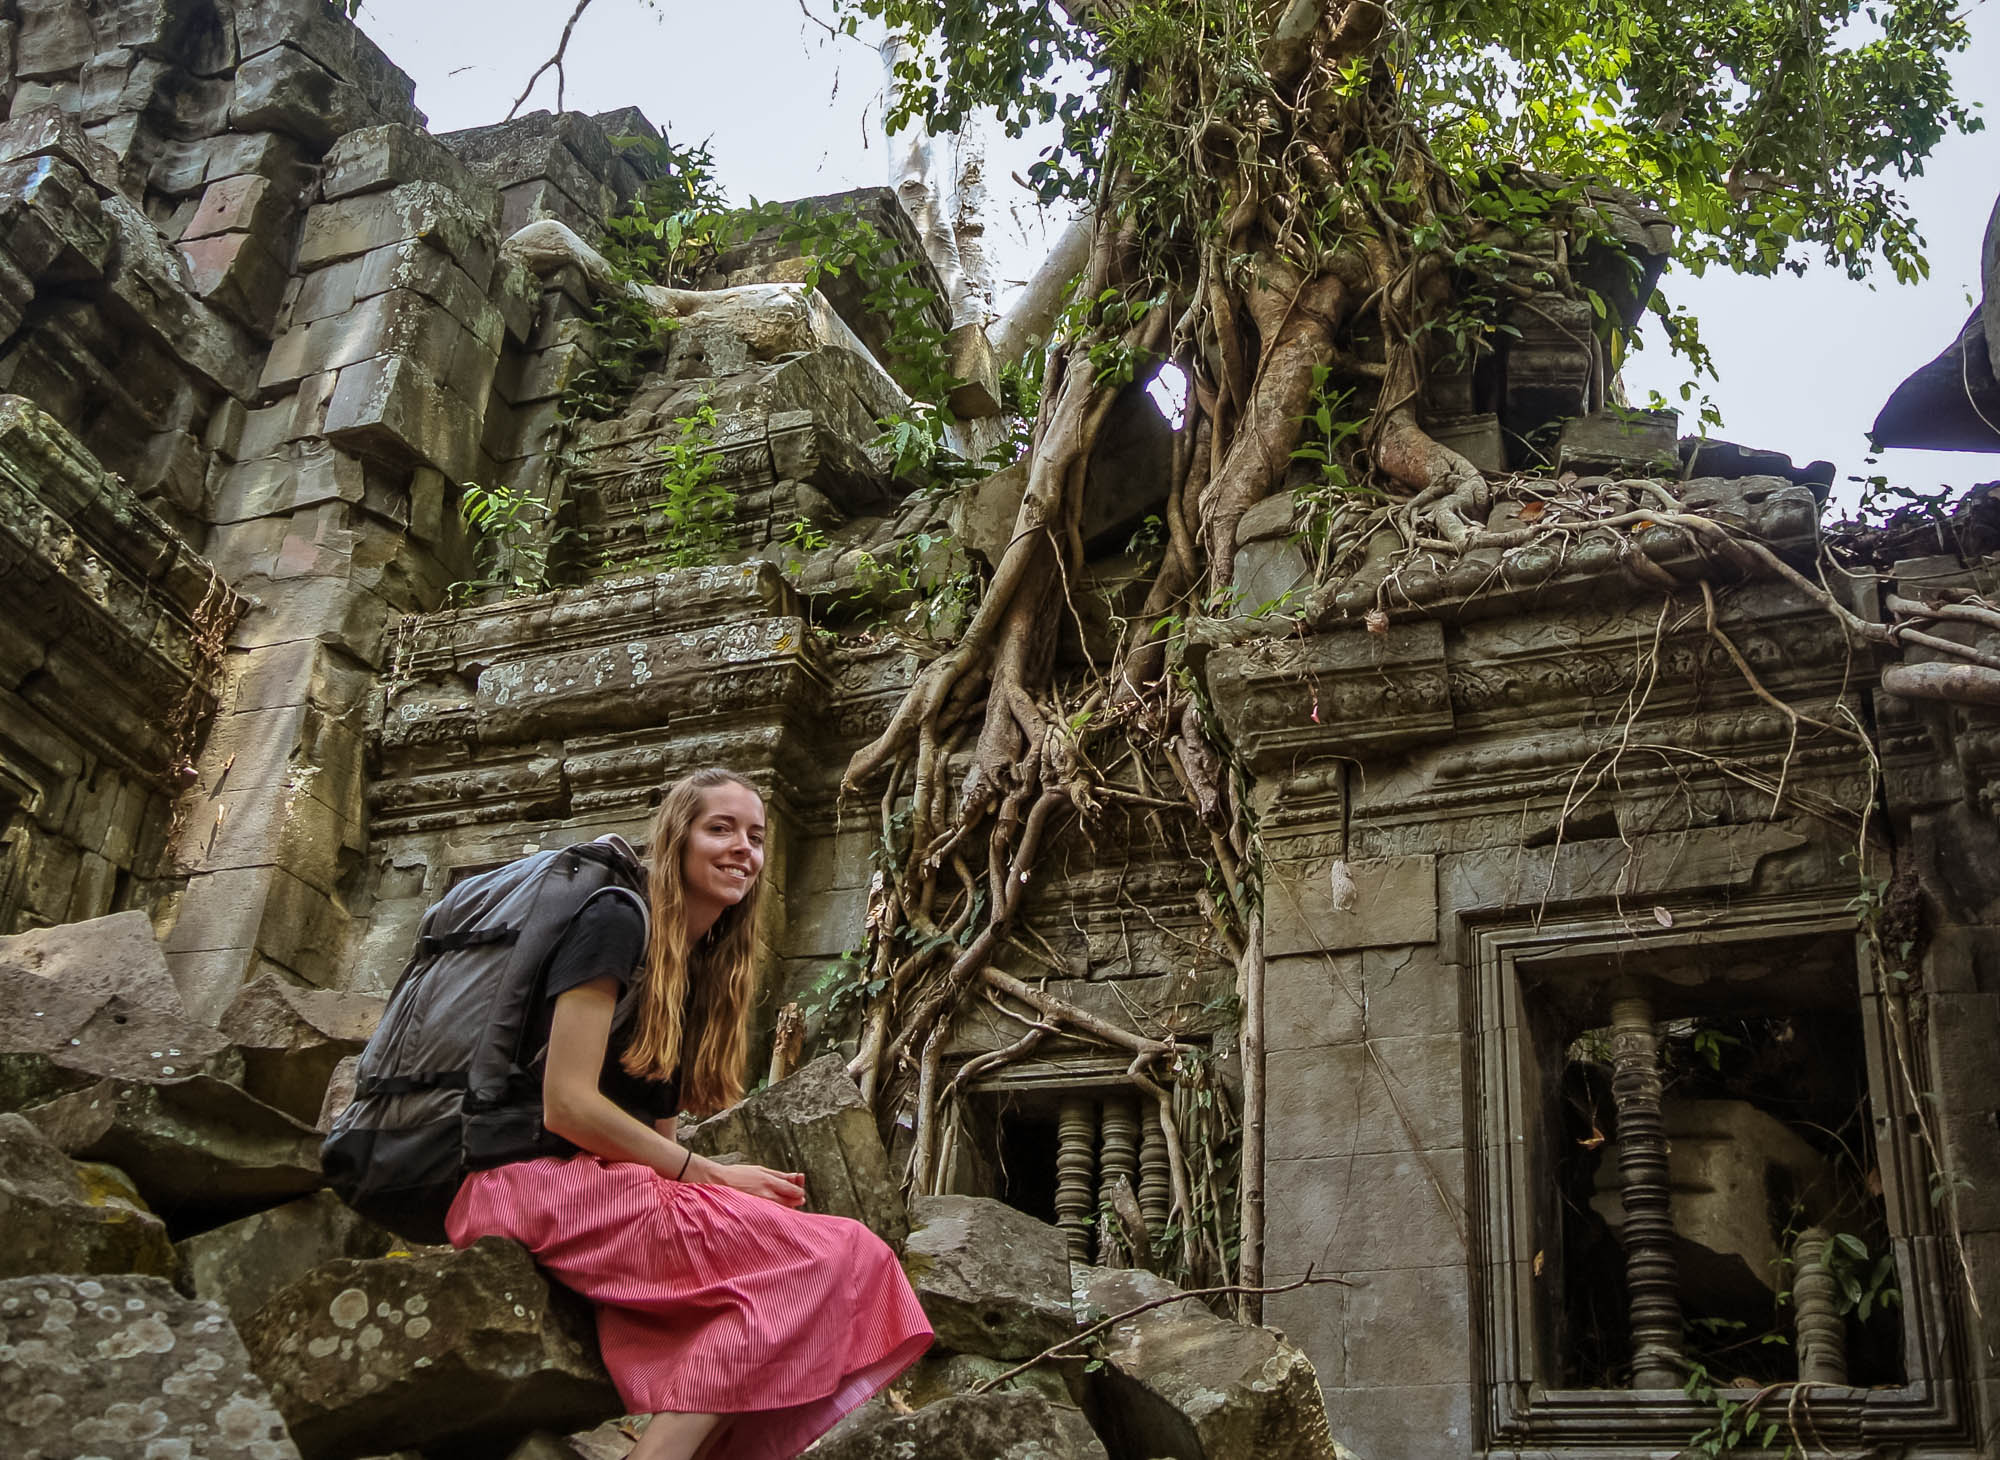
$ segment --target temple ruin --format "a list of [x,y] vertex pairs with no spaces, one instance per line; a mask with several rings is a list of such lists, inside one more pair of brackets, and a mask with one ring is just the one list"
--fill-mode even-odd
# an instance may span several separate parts
[[[723,256],[639,369],[608,370],[602,279],[511,242],[551,218],[587,242],[657,174],[645,115],[535,114],[465,133],[428,133],[407,76],[322,0],[3,0],[0,29],[0,935],[3,1102],[73,1157],[119,1167],[197,1268],[204,1234],[312,1196],[320,1098],[406,959],[419,917],[457,876],[612,831],[639,842],[663,784],[711,762],[750,773],[772,812],[759,1062],[787,1003],[804,1014],[810,1054],[852,1055],[874,850],[896,809],[840,784],[1012,532],[1022,473],[940,486],[900,469],[877,423],[905,408],[884,318],[852,280],[802,287],[800,250],[773,227]],[[1666,523],[1454,558],[1379,544],[1316,629],[1286,608],[1312,587],[1317,531],[1304,493],[1283,493],[1244,520],[1241,613],[1190,625],[1213,714],[1261,819],[1264,862],[1263,1278],[1275,1288],[1260,1316],[1311,1363],[1333,1441],[1362,1458],[1673,1455],[1716,1421],[1716,1400],[1789,1385],[1756,1444],[1939,1460],[1991,1453],[2000,1424],[2000,807],[1997,709],[1885,690],[1883,672],[1939,660],[1918,638],[1863,646],[1797,585]],[[1136,804],[1061,830],[1022,937],[996,965],[1025,988],[1188,1053],[1145,1078],[1058,1019],[1017,1059],[1036,1006],[989,997],[932,1057],[956,1092],[948,1127],[921,1135],[882,1105],[889,1174],[913,1204],[988,1197],[1053,1227],[1072,1263],[1168,1271],[1200,1245],[1233,1253],[1245,1009],[1205,905],[1221,893],[1203,849]],[[1551,286],[1481,368],[1429,382],[1426,420],[1483,469],[1546,489],[1495,513],[1644,516],[1647,480],[1808,573],[1823,555],[1831,467],[1679,436],[1672,416],[1623,409],[1589,307]],[[1131,601],[1173,429],[1136,385],[1092,471],[1073,658],[1099,652]],[[2000,589],[1999,543],[1979,494],[1953,518],[1845,535],[1876,572],[1831,579],[1848,613],[1887,624],[1887,596],[1947,605]],[[1651,285],[1672,238],[1641,206],[1595,194],[1597,268]],[[404,1434],[366,1434],[293,1384],[278,1400],[308,1458],[402,1451]],[[674,459],[720,507],[706,563],[673,566]],[[867,219],[919,276],[929,265],[892,192],[818,200]],[[551,1382],[519,1427],[583,1427],[601,1393]],[[1097,1425],[1115,1457],[1228,1452],[1121,1422]],[[1000,411],[992,360],[955,334],[968,418]],[[534,510],[482,535],[461,510],[469,484]],[[1925,632],[1994,653],[2000,636],[1976,615],[1940,616]],[[348,1233],[319,1255],[363,1264],[384,1250]],[[1110,1214],[1124,1184],[1151,1254]],[[153,952],[172,982],[120,982]]]

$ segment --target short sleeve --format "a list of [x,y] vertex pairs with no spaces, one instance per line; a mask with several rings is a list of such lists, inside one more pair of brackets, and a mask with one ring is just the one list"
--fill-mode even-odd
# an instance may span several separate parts
[[545,998],[551,1000],[562,993],[607,975],[618,979],[622,991],[631,981],[645,950],[645,920],[639,908],[629,896],[598,894],[584,905],[551,956],[545,983]]

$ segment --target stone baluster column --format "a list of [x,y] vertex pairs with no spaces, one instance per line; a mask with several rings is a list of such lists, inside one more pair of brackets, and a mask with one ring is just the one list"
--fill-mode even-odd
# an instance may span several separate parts
[[1815,1227],[1800,1233],[1794,1244],[1792,1298],[1794,1306],[1799,1380],[1809,1382],[1843,1385],[1848,1383],[1845,1322],[1837,1308],[1838,1294],[1836,1281],[1824,1263],[1832,1238],[1827,1229]]
[[1171,1180],[1166,1140],[1150,1103],[1142,1100],[1140,1110],[1142,1132],[1139,1156],[1140,1175],[1137,1195],[1140,1209],[1148,1230],[1156,1265],[1164,1265],[1168,1249],[1164,1234],[1171,1216]]
[[1093,1217],[1096,1203],[1094,1182],[1097,1117],[1095,1104],[1086,1094],[1065,1095],[1059,1106],[1056,1205],[1058,1223],[1067,1236],[1071,1260],[1083,1263],[1091,1262]]
[[[1112,1095],[1103,1100],[1098,1183],[1098,1203],[1100,1211],[1110,1209],[1114,1184],[1121,1176],[1136,1189],[1139,1130],[1135,1102],[1131,1096]],[[1115,1228],[1107,1224],[1099,1234],[1098,1260],[1101,1265],[1123,1265],[1122,1245],[1118,1242]]]
[[1623,1229],[1634,1362],[1633,1389],[1678,1389],[1684,1377],[1683,1324],[1678,1292],[1678,1271],[1672,1215],[1667,1141],[1662,1114],[1662,1089],[1652,1001],[1642,994],[1629,992],[1615,999],[1612,1006],[1613,1093],[1618,1119],[1618,1162],[1625,1219]]

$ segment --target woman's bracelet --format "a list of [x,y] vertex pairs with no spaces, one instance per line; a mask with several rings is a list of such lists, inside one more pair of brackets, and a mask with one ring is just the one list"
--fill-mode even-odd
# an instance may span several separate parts
[[684,1180],[686,1171],[691,1163],[694,1154],[692,1150],[688,1150],[685,1155],[683,1164],[676,1176],[675,1180],[678,1182]]

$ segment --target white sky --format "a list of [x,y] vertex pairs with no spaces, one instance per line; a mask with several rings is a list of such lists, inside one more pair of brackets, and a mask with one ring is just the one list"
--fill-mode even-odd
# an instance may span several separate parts
[[[1898,382],[1949,344],[1979,294],[1979,244],[2000,183],[2000,113],[1984,132],[1947,141],[1908,191],[1928,244],[1933,276],[1918,286],[1855,284],[1831,269],[1773,279],[1669,277],[1669,296],[1696,311],[1722,377],[1707,388],[1724,416],[1723,437],[1787,452],[1799,461],[1831,458],[1845,475],[1877,470],[1912,486],[1967,485],[2000,477],[2000,455],[1893,451],[1872,468],[1864,463],[1866,428]],[[868,116],[882,90],[874,49],[826,34],[803,17],[800,0],[658,0],[594,0],[571,43],[565,104],[589,112],[636,104],[679,143],[710,139],[720,178],[734,201],[783,199],[882,183],[888,166]],[[440,132],[499,121],[537,65],[551,53],[569,7],[561,0],[370,0],[362,25],[418,83],[417,102]],[[1039,259],[1043,234],[1026,192],[1006,179],[1034,159],[1035,146],[996,139],[988,166],[1003,277],[1019,278]],[[1955,68],[1962,97],[2000,97],[2000,8],[1975,0],[1973,46]],[[1657,342],[1627,363],[1626,382],[1636,399],[1651,387],[1675,398],[1686,371]],[[553,77],[546,77],[525,109],[555,106]]]

